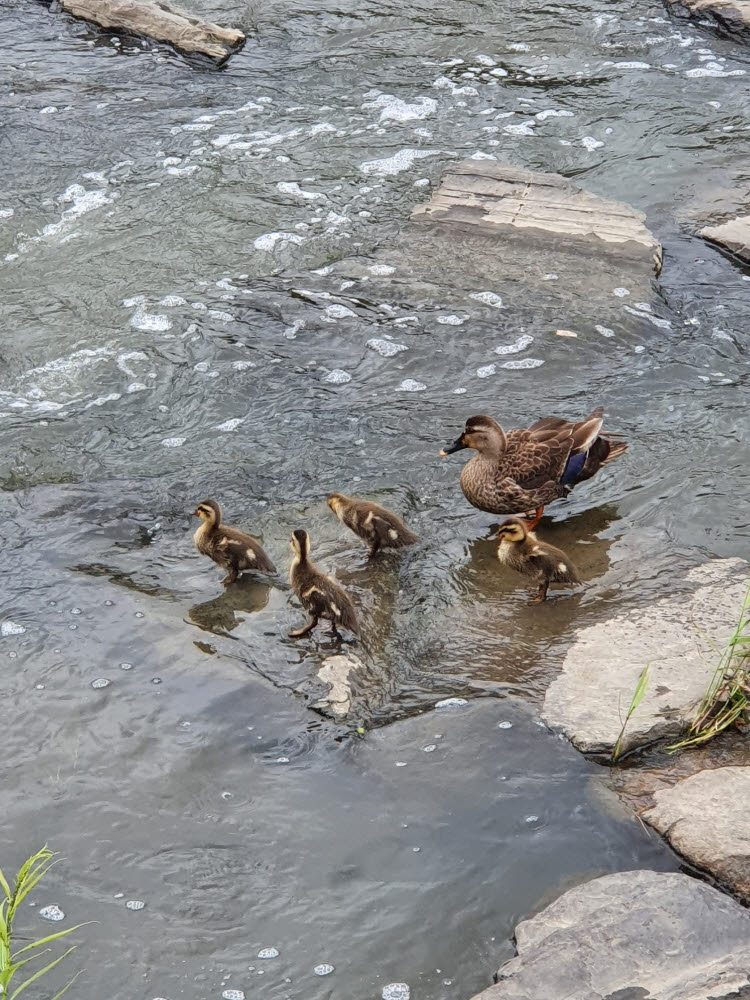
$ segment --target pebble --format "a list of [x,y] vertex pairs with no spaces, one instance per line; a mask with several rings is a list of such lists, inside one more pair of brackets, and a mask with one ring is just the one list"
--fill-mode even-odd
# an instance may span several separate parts
[[334,972],[334,966],[329,964],[320,964],[314,967],[313,971],[315,975],[320,976],[325,976],[330,974]]
[[65,915],[61,908],[58,906],[53,904],[42,907],[39,911],[40,916],[44,919],[55,922],[63,920]]

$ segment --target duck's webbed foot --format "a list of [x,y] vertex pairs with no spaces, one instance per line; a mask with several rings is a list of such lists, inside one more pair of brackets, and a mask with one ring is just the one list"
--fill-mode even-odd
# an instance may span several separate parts
[[288,634],[290,638],[298,638],[309,634],[318,625],[318,618],[312,618],[308,624],[297,629],[291,630]]
[[543,580],[540,584],[536,594],[529,602],[533,604],[540,603],[546,600],[549,584],[549,580]]
[[544,509],[544,505],[537,507],[535,511],[526,512],[525,517],[530,520],[527,526],[527,530],[532,531],[536,528],[542,517]]

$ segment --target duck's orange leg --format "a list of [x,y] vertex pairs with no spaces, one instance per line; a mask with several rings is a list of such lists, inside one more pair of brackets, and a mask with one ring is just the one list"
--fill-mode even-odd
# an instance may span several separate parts
[[537,507],[535,512],[527,512],[525,516],[529,519],[529,523],[527,525],[527,530],[532,531],[536,528],[542,517],[544,509],[544,505]]

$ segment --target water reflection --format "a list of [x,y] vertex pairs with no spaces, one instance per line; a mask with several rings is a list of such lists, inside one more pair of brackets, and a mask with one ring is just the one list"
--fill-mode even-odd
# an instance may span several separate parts
[[201,629],[220,635],[226,635],[238,627],[244,620],[236,612],[255,613],[262,611],[268,604],[272,584],[252,574],[244,574],[215,597],[191,607],[188,612],[188,618]]

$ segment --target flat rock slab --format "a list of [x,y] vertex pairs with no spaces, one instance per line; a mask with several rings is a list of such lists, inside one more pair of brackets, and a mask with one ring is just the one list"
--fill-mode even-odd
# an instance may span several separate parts
[[582,752],[612,752],[643,668],[650,663],[649,682],[645,696],[628,723],[622,743],[622,752],[662,738],[676,736],[684,729],[706,689],[718,655],[701,633],[711,639],[720,649],[735,629],[747,586],[749,565],[740,559],[714,560],[687,572],[686,583],[693,592],[671,596],[646,608],[632,610],[603,623],[582,630],[566,655],[561,673],[547,690],[542,715],[549,724],[560,728]]
[[479,230],[498,239],[518,236],[547,243],[561,237],[580,245],[581,254],[611,254],[648,261],[657,273],[661,265],[662,252],[659,243],[646,227],[644,214],[623,203],[600,198],[560,175],[535,172],[493,161],[467,160],[447,169],[430,201],[413,209],[411,222]]
[[708,18],[715,21],[717,25],[731,32],[750,35],[750,0],[667,0],[668,6],[687,16],[696,16],[704,19]]
[[[720,225],[705,227],[698,232],[701,237],[710,241],[716,243],[750,263],[750,215],[737,218]],[[748,15],[750,18],[750,2],[744,4],[748,9]]]
[[568,891],[540,913],[516,927],[517,956],[499,970],[497,983],[474,1000],[587,1000],[721,1000],[748,995],[750,962],[750,913],[716,889],[684,874],[631,871],[599,878]]
[[747,819],[750,814],[750,766],[728,766],[703,771],[684,779],[673,786],[656,791],[653,808],[642,813],[644,819],[666,837],[675,850],[698,867],[708,871],[720,881],[736,890],[746,901],[750,901],[750,826]]
[[202,21],[167,5],[149,0],[59,0],[61,8],[71,15],[94,23],[108,30],[121,31],[167,43],[186,53],[203,55],[222,63],[244,44],[245,36],[242,32]]

